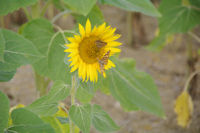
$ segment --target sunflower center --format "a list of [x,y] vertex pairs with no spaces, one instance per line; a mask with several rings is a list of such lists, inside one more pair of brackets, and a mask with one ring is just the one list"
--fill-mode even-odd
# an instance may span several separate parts
[[98,59],[101,59],[103,53],[104,47],[101,48],[97,47],[96,41],[99,40],[98,37],[92,36],[88,37],[86,37],[80,42],[79,49],[79,54],[83,61],[89,64],[92,64],[98,61]]

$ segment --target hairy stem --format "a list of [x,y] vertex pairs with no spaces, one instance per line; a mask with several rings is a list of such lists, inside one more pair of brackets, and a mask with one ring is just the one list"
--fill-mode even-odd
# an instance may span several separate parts
[[28,20],[31,20],[32,19],[30,15],[29,16],[29,12],[25,6],[24,8],[22,8]]
[[[76,88],[76,79],[75,74],[72,78],[72,84],[70,93],[71,95],[71,105],[74,105],[75,104],[75,100]],[[70,133],[74,133],[74,124],[70,118]]]
[[35,19],[39,17],[40,15],[40,1],[37,2],[37,3],[31,6],[31,10],[32,18]]
[[45,4],[43,8],[42,9],[40,16],[43,17],[45,14],[47,10],[47,9],[52,2],[52,0],[48,0]]

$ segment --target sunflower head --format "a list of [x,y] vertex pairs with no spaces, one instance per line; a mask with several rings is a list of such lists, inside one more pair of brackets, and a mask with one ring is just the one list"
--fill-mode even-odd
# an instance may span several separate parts
[[121,50],[117,47],[121,45],[121,43],[116,41],[120,36],[119,34],[114,34],[114,33],[116,29],[109,26],[107,26],[107,28],[105,23],[97,27],[95,26],[92,30],[91,25],[89,18],[86,22],[86,24],[85,29],[80,23],[79,25],[79,29],[80,35],[74,35],[74,37],[72,37],[66,38],[71,42],[68,44],[66,44],[67,48],[65,51],[71,53],[68,55],[71,68],[71,73],[78,69],[78,74],[80,78],[84,81],[88,81],[89,80],[93,82],[98,80],[98,73],[101,73],[104,77],[106,76],[105,71],[113,67],[115,67],[115,65],[109,58],[116,53],[120,52]]

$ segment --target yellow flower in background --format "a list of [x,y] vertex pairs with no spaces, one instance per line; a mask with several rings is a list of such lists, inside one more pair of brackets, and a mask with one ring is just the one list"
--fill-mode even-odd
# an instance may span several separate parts
[[177,120],[179,126],[180,124],[180,126],[185,128],[186,127],[189,125],[190,121],[193,111],[193,103],[191,98],[187,91],[183,91],[178,97],[176,100],[175,104],[175,108],[174,109],[177,115]]
[[92,30],[91,25],[89,18],[86,23],[85,30],[84,28],[80,23],[79,25],[79,29],[80,35],[76,35],[73,37],[66,38],[71,42],[68,44],[66,44],[67,48],[65,51],[71,53],[67,56],[71,58],[67,61],[72,62],[70,63],[71,69],[71,73],[78,69],[78,74],[81,79],[82,77],[82,80],[87,82],[89,80],[93,82],[98,80],[98,72],[104,75],[105,78],[106,74],[105,76],[105,70],[107,70],[113,67],[115,67],[115,64],[108,58],[111,56],[116,53],[120,52],[121,50],[117,47],[121,45],[121,43],[116,41],[120,36],[119,34],[115,34],[115,28],[112,28],[104,23],[101,25],[97,27],[95,26]]

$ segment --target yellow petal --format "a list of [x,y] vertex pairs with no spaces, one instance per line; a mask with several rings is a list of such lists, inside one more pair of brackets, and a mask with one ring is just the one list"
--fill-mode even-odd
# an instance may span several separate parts
[[82,37],[83,36],[84,37],[85,36],[85,32],[84,28],[80,23],[79,26],[79,31]]
[[98,27],[97,30],[96,34],[101,34],[105,29],[106,23],[104,23]]
[[78,47],[78,43],[72,43],[64,45],[69,48],[77,48]]
[[118,33],[117,35],[107,38],[103,41],[107,42],[110,42],[118,39],[120,36]]
[[108,38],[111,38],[113,35],[116,29],[115,27],[114,29],[110,29],[103,35],[102,39],[104,40]]
[[80,43],[81,42],[81,38],[80,35],[74,35],[74,36],[76,43]]
[[78,65],[79,64],[77,64],[73,66],[70,71],[71,73],[75,71],[76,69],[77,71]]
[[105,66],[106,71],[107,70],[113,67],[115,67],[115,64],[110,60],[108,60],[108,64],[106,65]]
[[86,27],[85,32],[86,30],[86,35],[88,35],[91,31],[91,24],[89,19],[87,19],[86,23]]
[[110,49],[111,53],[110,51],[110,56],[114,55],[113,54],[121,52],[121,49],[117,48],[107,48],[106,46],[105,51],[109,51]]
[[71,43],[76,42],[75,39],[76,38],[71,37],[67,37],[67,40],[71,42]]
[[64,52],[73,52],[75,50],[73,49],[67,48],[69,49],[65,49]]
[[106,47],[116,47],[122,45],[122,43],[116,41],[112,41],[111,43],[110,41]]

